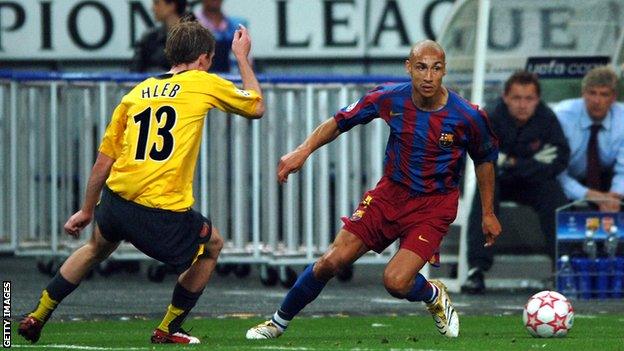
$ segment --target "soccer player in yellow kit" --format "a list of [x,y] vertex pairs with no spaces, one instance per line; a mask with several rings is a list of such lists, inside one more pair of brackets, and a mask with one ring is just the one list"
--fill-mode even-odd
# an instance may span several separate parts
[[249,118],[260,118],[265,111],[259,84],[248,60],[252,42],[245,27],[238,28],[231,47],[237,59],[244,88],[239,89],[229,81],[207,72],[214,54],[215,42],[209,31],[196,22],[182,22],[170,30],[165,51],[173,67],[168,73],[147,79],[136,86],[125,96],[115,110],[99,149],[99,153],[88,182],[85,199],[81,209],[69,218],[64,227],[67,233],[76,237],[95,218],[94,230],[90,240],[68,258],[43,292],[37,307],[20,322],[19,334],[32,342],[37,342],[44,325],[58,304],[75,289],[92,266],[106,258],[117,248],[121,240],[129,241],[145,254],[174,267],[180,274],[164,319],[151,336],[152,343],[199,343],[198,339],[190,335],[181,328],[182,323],[199,298],[214,269],[218,255],[223,245],[223,240],[209,220],[193,209],[192,182],[206,114],[212,107]]

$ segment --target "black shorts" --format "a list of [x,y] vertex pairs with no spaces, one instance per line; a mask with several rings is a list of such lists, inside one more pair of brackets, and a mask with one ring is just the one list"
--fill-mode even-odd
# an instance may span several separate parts
[[[124,199],[105,186],[102,192],[101,200],[95,210],[95,219],[102,235],[107,241],[114,242],[126,240],[148,256],[174,267],[179,274],[189,268],[199,253],[207,253],[202,246],[208,241],[212,232],[211,221],[196,211],[177,212],[147,207]],[[206,236],[202,238],[199,233],[208,231]]]

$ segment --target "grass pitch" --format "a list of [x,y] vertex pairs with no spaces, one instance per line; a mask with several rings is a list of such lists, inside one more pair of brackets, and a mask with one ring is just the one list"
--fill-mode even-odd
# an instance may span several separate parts
[[292,322],[287,333],[278,339],[249,341],[244,338],[247,328],[263,321],[257,318],[241,319],[194,319],[186,321],[185,326],[193,328],[191,334],[201,338],[202,345],[181,346],[173,345],[153,345],[148,342],[151,332],[160,321],[153,320],[56,322],[52,320],[46,327],[39,342],[33,345],[26,343],[17,333],[15,324],[13,332],[13,347],[18,349],[115,351],[120,350],[307,350],[351,350],[355,351],[376,350],[538,350],[624,350],[624,315],[603,315],[584,318],[577,316],[574,327],[567,337],[558,339],[539,339],[531,337],[523,328],[521,316],[460,316],[461,328],[460,337],[456,339],[447,339],[438,334],[431,317],[424,316],[407,316],[298,318]]

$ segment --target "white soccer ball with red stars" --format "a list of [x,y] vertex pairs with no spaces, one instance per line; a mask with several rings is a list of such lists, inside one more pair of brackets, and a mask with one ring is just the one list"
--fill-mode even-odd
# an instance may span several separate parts
[[543,291],[534,295],[530,298],[525,306],[523,313],[523,322],[528,332],[535,337],[564,337],[573,326],[574,318],[574,314],[572,306],[570,302],[566,297],[559,293],[554,291]]

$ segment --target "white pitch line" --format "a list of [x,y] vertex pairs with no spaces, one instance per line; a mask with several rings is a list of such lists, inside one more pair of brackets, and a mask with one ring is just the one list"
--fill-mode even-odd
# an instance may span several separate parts
[[372,303],[389,304],[407,304],[412,303],[405,300],[396,299],[382,298],[373,298],[369,301]]
[[524,308],[523,306],[513,305],[497,305],[499,306],[495,306],[495,308],[506,310],[523,310]]
[[291,347],[273,346],[265,346],[261,347],[254,347],[254,349],[267,350],[285,350],[302,351],[306,351],[315,350],[314,348],[300,347]]
[[250,291],[236,290],[232,290],[223,293],[224,295],[245,296],[265,297],[270,298],[282,298],[286,295],[282,292],[266,292]]
[[[129,347],[125,348],[121,347],[105,347],[87,346],[77,345],[55,344],[50,344],[48,345],[12,345],[12,347],[17,348],[44,349],[80,350],[97,351],[109,351],[140,350],[150,350],[150,348],[136,347]],[[321,349],[306,347],[271,346],[263,346],[259,347],[249,347],[249,349],[262,350],[294,351],[308,351],[321,350]],[[377,348],[350,348],[332,347],[336,350],[355,351],[377,351],[381,349]],[[389,351],[440,351],[433,349],[398,348],[397,348],[390,348]]]
[[49,349],[78,350],[103,351],[112,351],[135,350],[149,350],[149,348],[135,347],[129,347],[125,348],[117,347],[105,347],[87,346],[77,345],[55,344],[50,344],[48,345],[12,345],[12,347],[19,348]]
[[[441,351],[438,349],[426,349],[404,348],[392,348],[388,349],[370,348],[347,348],[333,347],[332,349],[338,350],[353,351],[377,351],[381,350],[396,351]],[[276,346],[265,346],[261,347],[253,347],[253,349],[266,350],[272,350],[295,351],[310,351],[319,350],[321,349],[302,347],[298,347]]]
[[[369,301],[372,303],[387,304],[411,304],[414,302],[410,302],[406,300],[399,299],[393,298],[395,299],[389,298],[373,298]],[[468,307],[472,306],[472,305],[468,303],[455,302],[452,304],[456,307],[465,308],[463,307]]]

